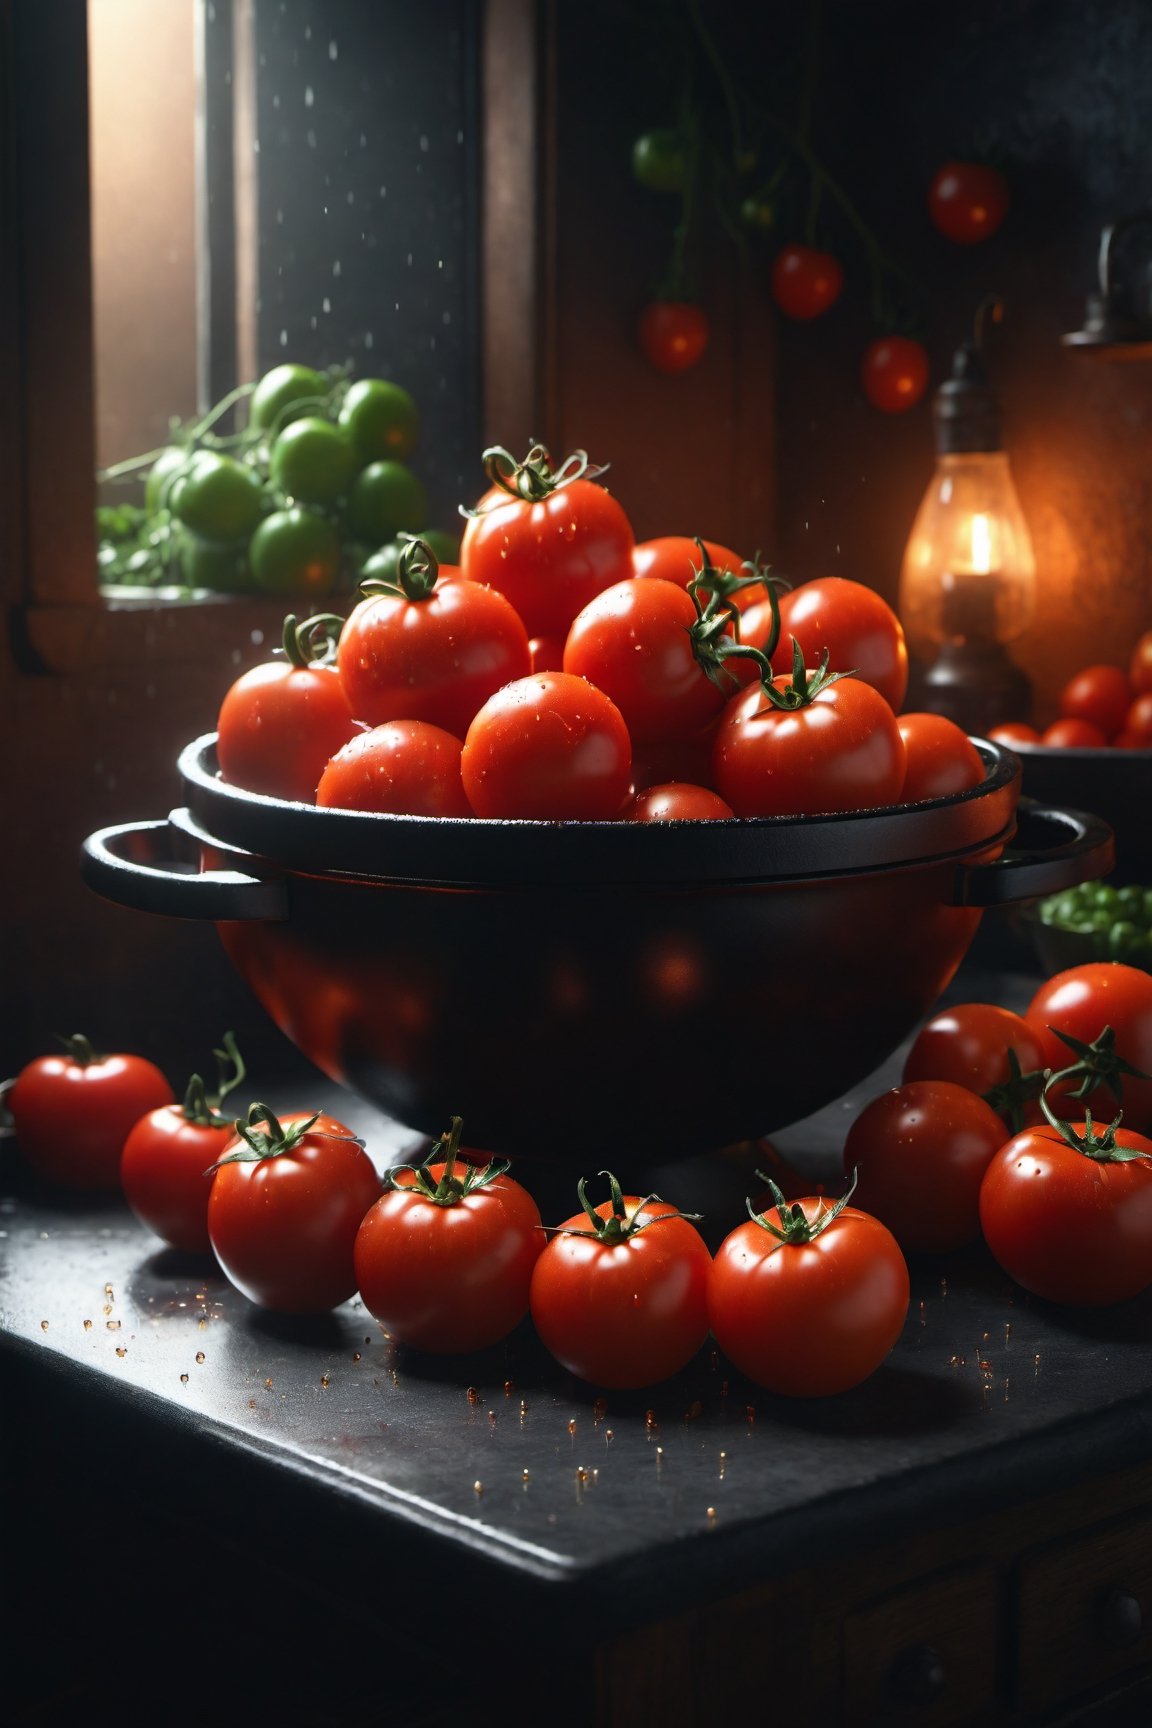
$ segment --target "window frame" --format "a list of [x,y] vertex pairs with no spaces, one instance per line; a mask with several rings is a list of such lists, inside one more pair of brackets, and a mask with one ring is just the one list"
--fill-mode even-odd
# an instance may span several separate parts
[[[95,494],[94,378],[89,170],[87,0],[53,0],[50,6],[0,0],[0,378],[0,597],[4,599],[10,657],[24,674],[58,674],[128,664],[145,654],[158,663],[207,659],[234,645],[238,633],[275,628],[284,601],[222,596],[198,603],[108,599],[99,592],[93,530]],[[553,146],[554,0],[486,0],[481,27],[481,402],[485,442],[526,443],[547,425],[554,394]]]

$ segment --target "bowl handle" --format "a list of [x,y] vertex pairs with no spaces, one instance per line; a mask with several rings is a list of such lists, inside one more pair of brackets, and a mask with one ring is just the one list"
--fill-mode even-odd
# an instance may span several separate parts
[[179,811],[172,818],[110,826],[89,835],[81,846],[80,873],[89,887],[120,905],[165,915],[214,921],[280,921],[287,916],[285,884],[279,880],[263,881],[236,870],[202,870],[178,855]]
[[982,864],[962,864],[957,867],[952,904],[985,908],[1010,904],[1052,894],[1106,874],[1115,864],[1114,832],[1104,820],[1085,812],[1051,807],[1028,798],[1020,798],[1017,810],[1018,826],[1015,838],[999,860]]

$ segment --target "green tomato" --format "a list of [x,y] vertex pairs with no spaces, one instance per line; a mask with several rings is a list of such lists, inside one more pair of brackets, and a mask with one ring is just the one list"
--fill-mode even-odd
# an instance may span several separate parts
[[745,227],[760,232],[767,232],[775,227],[777,214],[775,202],[772,196],[764,193],[755,193],[743,198],[740,207],[740,218]]
[[1119,896],[1120,891],[1112,884],[1102,883],[1093,884],[1090,896],[1090,903],[1094,910],[1107,911],[1114,914],[1120,903]]
[[273,368],[261,378],[249,402],[249,425],[253,428],[275,432],[303,413],[316,411],[317,399],[327,396],[328,383],[322,374],[308,366],[286,363]]
[[181,577],[189,587],[220,592],[250,592],[253,586],[248,560],[248,542],[244,540],[227,544],[206,540],[189,532],[181,537],[178,558]]
[[688,170],[684,138],[677,132],[668,128],[645,132],[635,140],[632,152],[632,171],[635,179],[647,189],[658,192],[681,192],[684,188]]
[[1073,892],[1065,892],[1045,900],[1038,909],[1043,922],[1064,926],[1071,926],[1080,918],[1082,909],[1080,902]]
[[1145,890],[1138,885],[1126,885],[1117,890],[1116,908],[1126,918],[1141,924],[1145,922]]
[[1128,920],[1117,920],[1109,929],[1107,939],[1107,951],[1109,959],[1126,960],[1139,954],[1147,949],[1147,936],[1145,931],[1138,925]]
[[443,530],[430,528],[421,531],[419,537],[427,544],[434,554],[438,562],[445,565],[458,566],[460,553],[460,537]]
[[335,425],[316,416],[308,416],[291,422],[278,436],[272,450],[270,469],[273,484],[292,499],[306,504],[331,505],[348,494],[358,467],[356,456],[349,437]]
[[380,460],[406,461],[416,444],[419,430],[418,414],[414,400],[401,386],[385,380],[371,378],[357,381],[349,389],[339,412],[339,424],[350,438],[361,466]]
[[206,450],[194,454],[185,474],[173,480],[169,491],[170,507],[187,528],[209,540],[227,542],[246,538],[255,528],[263,512],[264,493],[259,477],[251,468],[228,455]]
[[170,504],[169,494],[171,479],[190,461],[191,453],[185,447],[171,446],[161,451],[149,470],[145,484],[144,507],[151,515]]
[[355,479],[348,504],[348,519],[354,534],[377,547],[393,539],[402,531],[414,533],[427,515],[427,500],[423,485],[409,469],[398,462],[380,461],[369,464]]
[[253,536],[247,551],[253,583],[261,591],[276,594],[325,595],[333,589],[339,573],[341,558],[341,541],[335,527],[324,517],[296,506],[273,513],[265,518]]
[[1152,928],[1152,887],[1146,887],[1143,891],[1143,907],[1142,920],[1148,928]]
[[[407,541],[401,536],[375,551],[361,566],[360,575],[391,581],[395,580],[399,556]],[[459,566],[459,539],[441,530],[428,529],[420,532],[418,537],[431,549],[439,566]]]

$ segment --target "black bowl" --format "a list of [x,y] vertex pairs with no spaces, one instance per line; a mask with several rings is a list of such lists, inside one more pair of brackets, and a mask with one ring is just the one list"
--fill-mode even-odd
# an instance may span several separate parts
[[281,1029],[320,1067],[413,1128],[434,1134],[460,1113],[469,1143],[493,1151],[602,1161],[623,1145],[665,1159],[759,1136],[804,1116],[866,1077],[925,1015],[954,974],[986,907],[1040,896],[1107,871],[1113,858],[1108,827],[1072,812],[1031,807],[1018,819],[1019,762],[1011,752],[978,741],[988,770],[980,786],[944,800],[829,816],[666,824],[503,822],[399,817],[321,809],[248,793],[219,779],[210,735],[187,747],[179,760],[188,807],[164,821],[106,829],[86,841],[81,868],[97,891],[140,909],[215,920],[234,964]]
[[1114,880],[1118,882],[1152,882],[1152,749],[1088,748],[1059,748],[1040,745],[1021,744],[1012,746],[1022,762],[1022,793],[1048,804],[1067,805],[1099,815],[1114,830],[1116,850]]

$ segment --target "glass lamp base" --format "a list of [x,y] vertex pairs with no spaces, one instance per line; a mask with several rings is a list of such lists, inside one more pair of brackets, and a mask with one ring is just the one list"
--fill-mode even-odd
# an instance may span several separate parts
[[937,712],[951,719],[969,733],[984,736],[992,727],[1010,721],[1031,721],[1032,687],[1028,677],[1012,660],[1003,646],[996,642],[945,642],[934,662],[928,667],[913,665],[905,710]]

